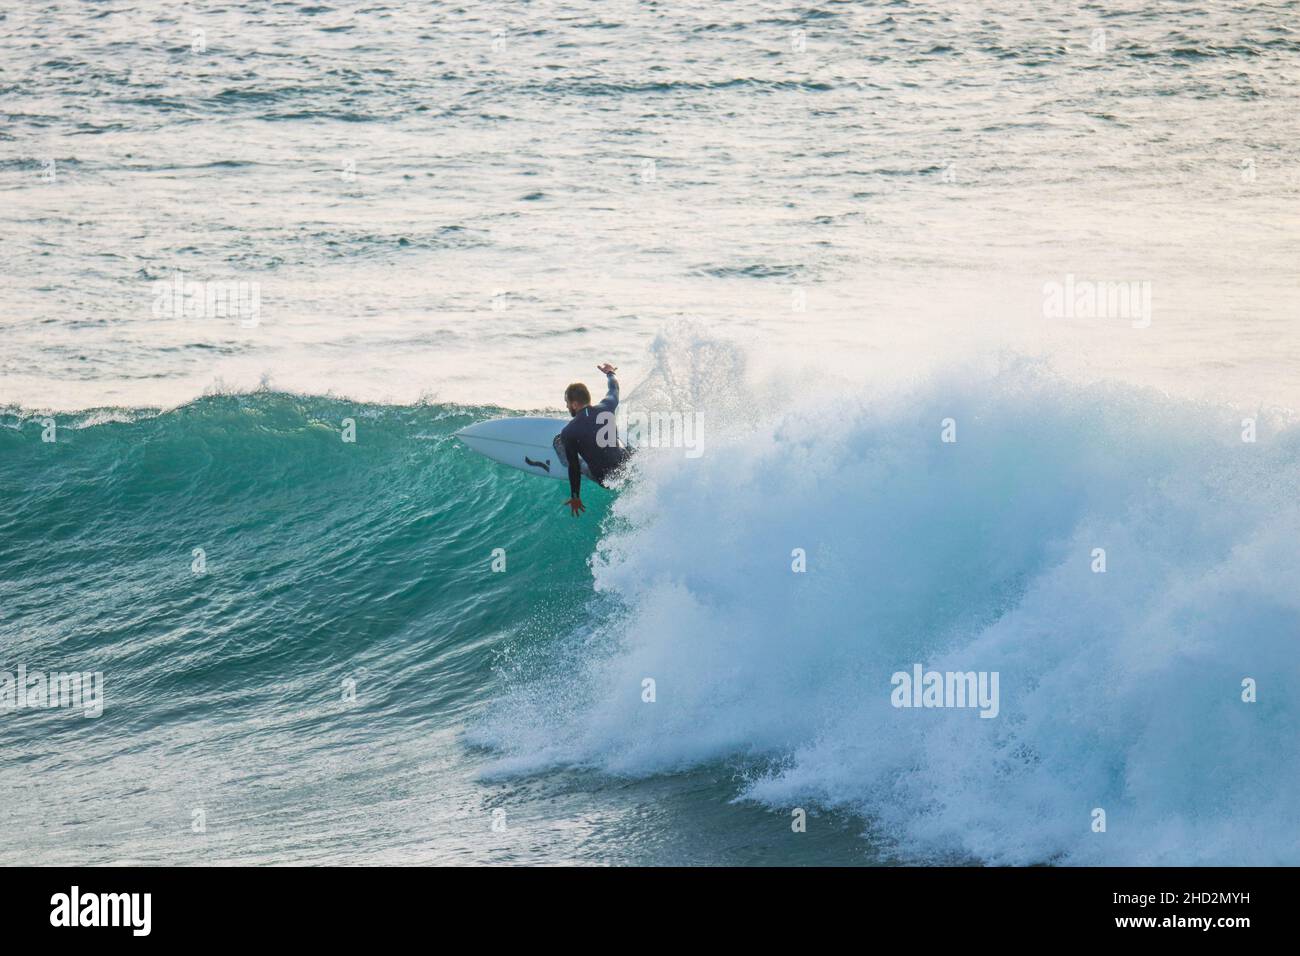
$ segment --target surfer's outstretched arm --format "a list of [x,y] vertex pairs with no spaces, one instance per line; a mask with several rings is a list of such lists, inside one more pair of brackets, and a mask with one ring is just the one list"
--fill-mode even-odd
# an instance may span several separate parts
[[562,432],[562,443],[568,467],[568,474],[571,493],[571,498],[564,503],[571,508],[573,516],[577,517],[586,509],[580,500],[581,469],[577,439]]
[[613,412],[619,403],[619,384],[614,374],[616,370],[612,365],[607,363],[597,368],[607,375],[608,389],[606,396],[599,404],[597,408],[604,411]]

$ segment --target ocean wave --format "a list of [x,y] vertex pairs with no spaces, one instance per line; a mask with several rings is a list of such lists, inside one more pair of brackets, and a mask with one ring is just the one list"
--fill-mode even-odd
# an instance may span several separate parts
[[[1071,386],[1028,364],[991,372],[953,372],[907,394],[860,396],[782,408],[759,427],[742,428],[699,460],[650,462],[616,505],[592,568],[604,621],[579,629],[539,672],[517,671],[471,739],[498,749],[493,774],[517,774],[560,764],[637,777],[738,759],[749,779],[739,797],[776,808],[812,805],[860,813],[870,834],[905,860],[1088,864],[1294,863],[1300,807],[1289,781],[1300,775],[1295,739],[1300,672],[1293,646],[1300,627],[1297,478],[1300,473],[1300,429],[1284,415],[1260,415],[1255,442],[1243,442],[1241,412],[1174,402],[1141,390]],[[999,672],[1002,701],[997,719],[980,719],[974,711],[892,707],[891,676],[918,663],[940,672]],[[1258,703],[1242,702],[1247,677],[1261,688]],[[1091,830],[1098,807],[1108,816],[1106,833]],[[798,548],[806,555],[806,573],[791,571]],[[945,420],[954,423],[956,442],[940,440]],[[656,701],[644,701],[645,680],[654,680]],[[1105,573],[1096,572],[1097,548],[1105,550]]]

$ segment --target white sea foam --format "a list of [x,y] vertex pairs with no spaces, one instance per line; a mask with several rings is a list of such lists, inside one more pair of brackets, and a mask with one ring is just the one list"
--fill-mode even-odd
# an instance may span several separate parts
[[[1296,501],[1300,430],[1280,418],[1262,419],[1256,443],[1242,442],[1240,412],[1169,402],[1147,392],[1068,386],[1031,366],[953,372],[905,395],[811,403],[779,413],[765,428],[743,430],[699,460],[648,460],[621,499],[593,567],[599,599],[625,608],[612,634],[577,634],[551,675],[511,687],[477,735],[503,749],[499,772],[565,763],[638,776],[739,756],[777,757],[740,795],[779,808],[812,803],[857,811],[906,858],[964,857],[1003,863],[1300,863],[1297,728],[1300,622],[1300,507]],[[968,709],[899,709],[890,705],[890,675],[918,661],[938,671],[1000,671],[1002,711],[991,721]],[[955,420],[957,442],[942,443],[940,421]],[[1245,678],[1258,682],[1258,703],[1242,702]],[[795,548],[806,549],[807,572],[791,571]],[[1091,830],[1096,807],[1106,811],[1106,833]],[[1094,572],[1096,548],[1105,548],[1106,572]],[[642,699],[645,679],[654,680],[655,702]]]

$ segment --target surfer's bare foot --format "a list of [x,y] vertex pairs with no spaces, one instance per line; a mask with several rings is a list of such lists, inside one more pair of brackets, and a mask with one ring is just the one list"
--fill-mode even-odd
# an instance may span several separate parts
[[585,505],[581,502],[580,498],[575,497],[570,499],[566,500],[565,504],[571,508],[572,514],[574,517],[578,517],[585,509]]

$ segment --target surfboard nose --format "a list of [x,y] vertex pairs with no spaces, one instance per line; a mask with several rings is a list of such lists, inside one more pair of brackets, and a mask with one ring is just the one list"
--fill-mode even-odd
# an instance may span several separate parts
[[533,474],[559,479],[567,478],[565,470],[556,459],[555,439],[567,423],[558,419],[530,417],[510,417],[477,422],[452,433],[470,449],[501,464]]

